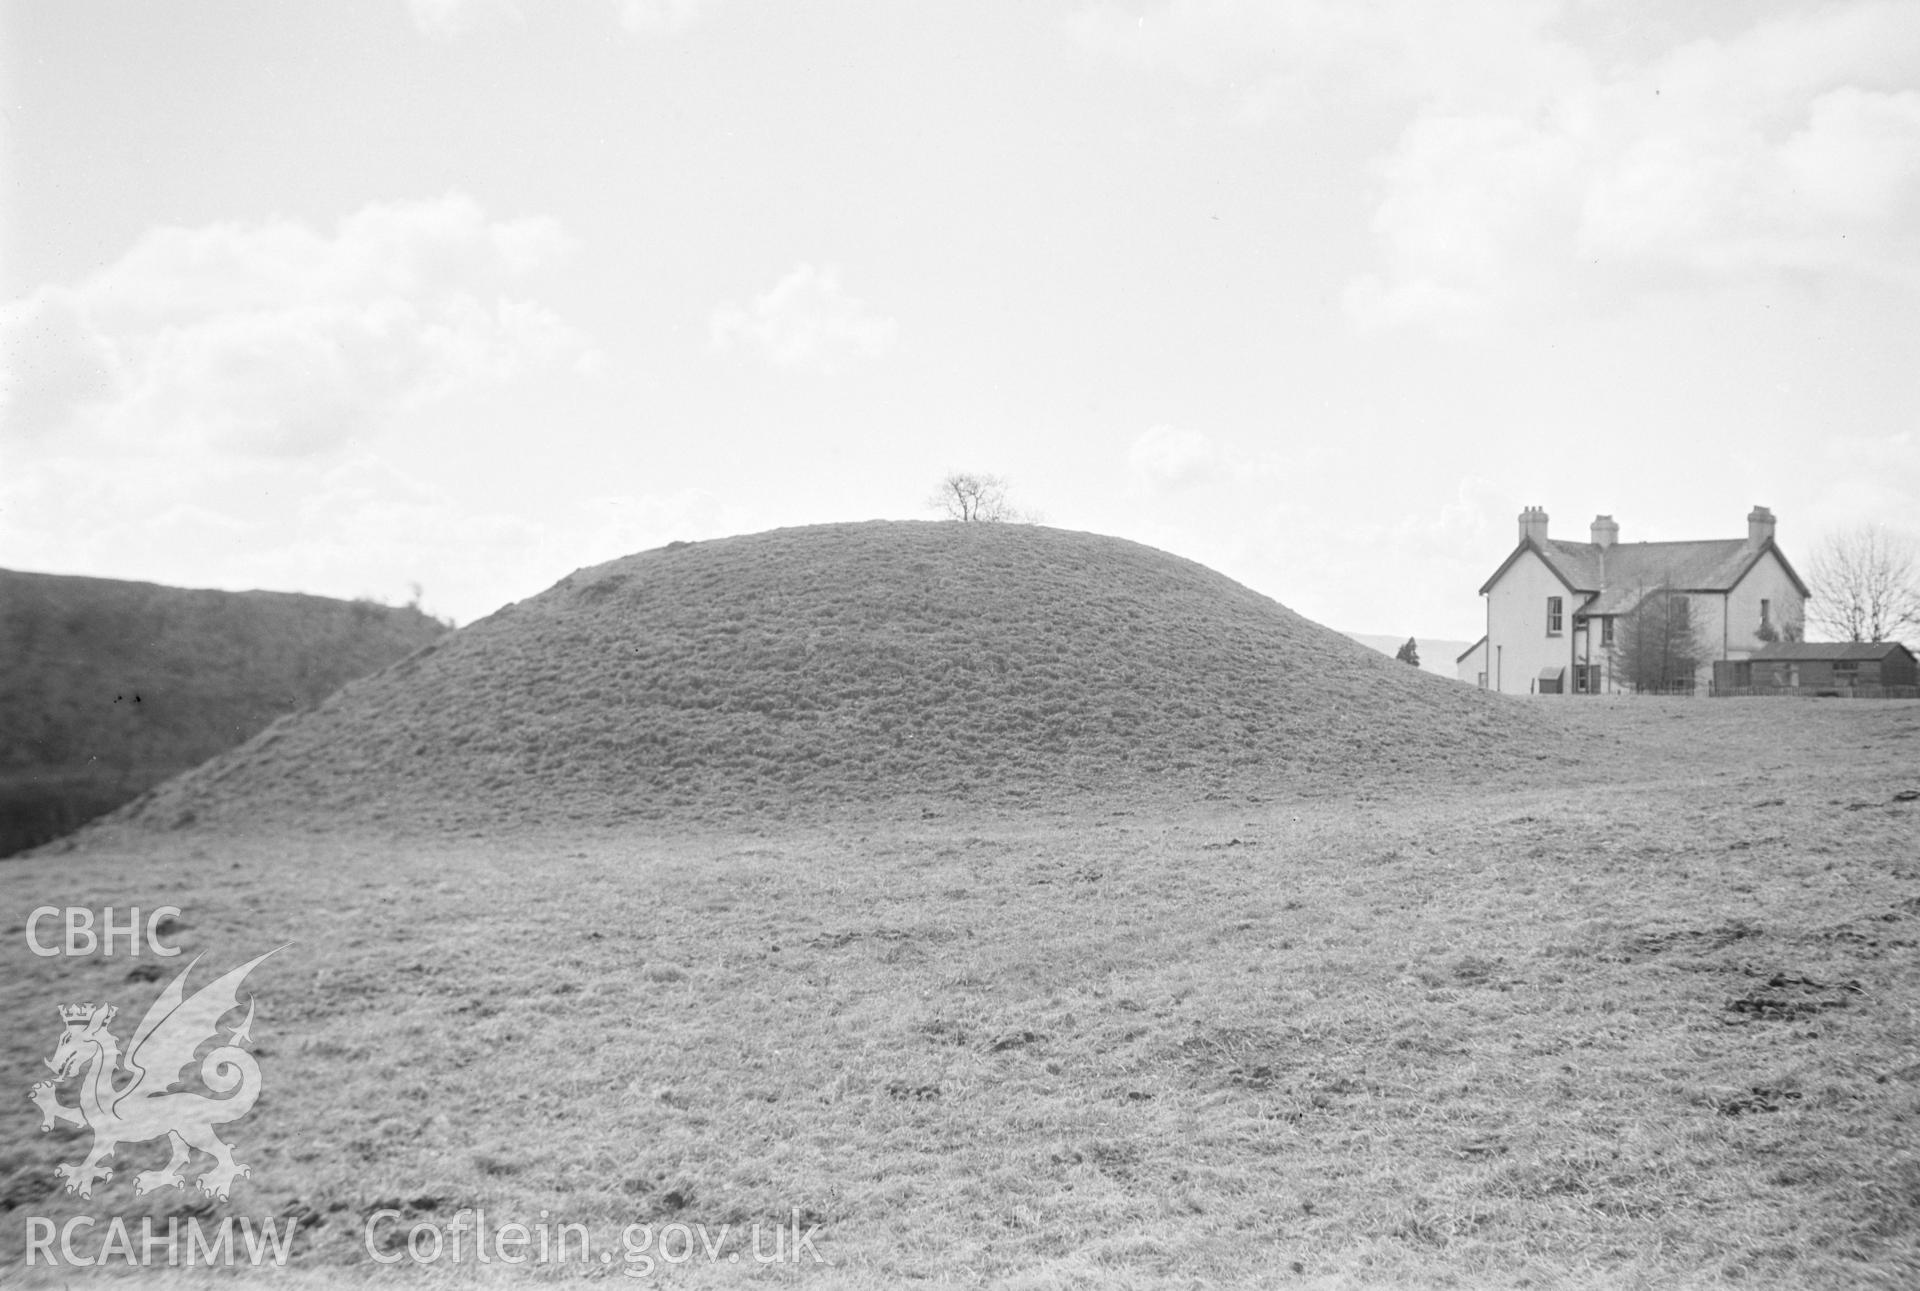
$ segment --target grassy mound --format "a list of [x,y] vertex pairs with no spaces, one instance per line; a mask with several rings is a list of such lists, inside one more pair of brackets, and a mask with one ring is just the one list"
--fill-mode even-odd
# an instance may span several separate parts
[[418,611],[306,595],[181,589],[137,582],[0,570],[0,843],[0,855],[50,839],[130,799],[146,788],[243,741],[283,714],[312,706],[345,682],[391,663],[444,633],[444,626]]
[[283,819],[426,826],[529,820],[656,819],[822,811],[862,802],[1055,803],[1060,795],[1158,787],[1184,793],[1309,789],[1420,775],[1442,757],[1488,770],[1541,755],[1547,744],[1535,713],[1388,660],[1201,566],[1124,540],[1027,526],[878,522],[794,529],[653,550],[582,571],[354,685],[135,805],[142,823]]

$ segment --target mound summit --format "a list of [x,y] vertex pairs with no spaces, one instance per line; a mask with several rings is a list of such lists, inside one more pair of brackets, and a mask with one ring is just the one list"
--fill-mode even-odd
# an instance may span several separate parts
[[718,817],[961,801],[1036,806],[1090,794],[1312,791],[1413,777],[1442,757],[1497,771],[1548,748],[1540,719],[1528,709],[1391,661],[1202,566],[1126,540],[1032,526],[933,522],[874,522],[788,529],[651,550],[573,573],[545,592],[451,634],[129,805],[120,818],[147,826],[274,822],[397,827]]

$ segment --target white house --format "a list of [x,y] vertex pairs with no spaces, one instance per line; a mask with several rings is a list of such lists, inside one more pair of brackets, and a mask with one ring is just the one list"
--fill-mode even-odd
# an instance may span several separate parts
[[1697,681],[1707,683],[1714,660],[1744,660],[1778,635],[1798,635],[1809,590],[1774,543],[1775,518],[1767,507],[1756,506],[1749,515],[1747,537],[1700,541],[1621,543],[1618,525],[1606,514],[1594,518],[1587,543],[1550,539],[1546,511],[1530,506],[1519,515],[1519,544],[1479,590],[1486,602],[1486,637],[1459,659],[1460,678],[1506,693],[1604,693],[1627,689],[1613,677],[1612,656],[1616,620],[1632,612],[1648,594],[1660,589],[1687,597],[1694,629],[1707,647]]
[[1483,636],[1455,659],[1458,679],[1484,688],[1488,687],[1487,662],[1487,637]]

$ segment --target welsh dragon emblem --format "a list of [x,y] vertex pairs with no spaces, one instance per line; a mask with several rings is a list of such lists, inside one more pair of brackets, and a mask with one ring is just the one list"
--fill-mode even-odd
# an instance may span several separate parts
[[[111,1180],[114,1171],[103,1165],[119,1145],[167,1137],[173,1154],[164,1169],[140,1171],[134,1179],[136,1195],[185,1184],[183,1172],[195,1148],[215,1159],[196,1179],[196,1188],[224,1202],[236,1177],[251,1175],[250,1168],[235,1161],[230,1148],[213,1129],[244,1117],[255,1104],[262,1084],[258,1064],[243,1046],[249,1044],[254,1004],[249,996],[246,1017],[199,1060],[198,1075],[213,1097],[191,1090],[175,1090],[203,1043],[219,1039],[221,1018],[238,1007],[238,991],[247,974],[275,951],[268,951],[186,997],[184,984],[198,957],[172,979],[142,1018],[123,1057],[118,1040],[106,1027],[119,1010],[107,1003],[67,1005],[58,1009],[65,1027],[47,1064],[56,1077],[33,1085],[28,1097],[43,1111],[42,1132],[61,1122],[93,1129],[95,1142],[84,1163],[55,1166],[67,1192],[90,1199],[94,1182]],[[81,1076],[78,1105],[68,1106],[56,1100],[57,1085]]]

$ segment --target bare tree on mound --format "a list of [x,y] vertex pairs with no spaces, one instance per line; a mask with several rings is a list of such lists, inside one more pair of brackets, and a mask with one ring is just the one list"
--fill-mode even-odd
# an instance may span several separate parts
[[1913,536],[1872,524],[1829,535],[1808,565],[1814,592],[1806,613],[1812,624],[1837,639],[1858,642],[1898,640],[1906,635],[1920,633],[1920,561]]
[[1398,661],[1417,667],[1421,666],[1416,638],[1410,637],[1406,643],[1400,647],[1395,656]]
[[969,472],[949,472],[928,500],[928,508],[942,513],[947,519],[971,522],[1038,523],[1039,515],[1014,507],[1009,498],[1010,481],[998,475]]
[[1691,614],[1690,598],[1663,586],[1645,592],[1633,610],[1619,618],[1612,653],[1613,670],[1616,680],[1639,693],[1691,692],[1706,652]]

